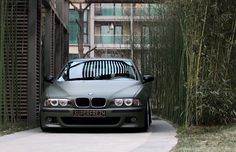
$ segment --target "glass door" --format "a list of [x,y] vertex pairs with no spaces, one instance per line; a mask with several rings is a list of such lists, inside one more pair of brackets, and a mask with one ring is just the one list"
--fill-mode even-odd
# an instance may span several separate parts
[[111,29],[109,25],[102,25],[101,28],[101,43],[104,44],[113,44],[114,34],[113,33],[114,31],[113,30],[115,29]]
[[114,32],[115,36],[115,44],[122,44],[122,26],[120,25],[116,25],[114,29],[116,30]]

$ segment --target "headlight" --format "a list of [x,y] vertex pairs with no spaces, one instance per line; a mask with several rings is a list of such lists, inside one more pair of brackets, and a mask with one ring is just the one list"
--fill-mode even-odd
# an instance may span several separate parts
[[47,99],[46,101],[45,99],[44,106],[48,107],[52,106],[50,107],[60,107],[58,106],[64,107],[69,106],[71,102],[70,101],[69,99]]
[[133,99],[124,99],[124,102],[126,106],[131,106],[133,103]]
[[138,99],[128,98],[124,98],[126,99],[114,99],[114,104],[118,107],[122,107],[120,106],[124,105],[128,107],[133,106],[141,106],[141,101]]
[[54,99],[52,100],[50,100],[50,104],[55,107],[56,105],[57,107],[59,103],[58,100]]
[[123,99],[115,99],[114,101],[115,105],[119,107],[123,105]]
[[64,107],[68,105],[69,100],[65,99],[60,99],[59,102],[60,106]]

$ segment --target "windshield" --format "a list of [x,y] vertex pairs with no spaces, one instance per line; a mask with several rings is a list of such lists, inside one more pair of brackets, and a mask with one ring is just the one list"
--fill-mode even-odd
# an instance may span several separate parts
[[94,60],[90,61],[79,61],[81,62],[76,61],[70,62],[66,65],[59,78],[58,81],[63,81],[82,80],[90,80],[119,79],[133,79],[137,80],[137,74],[131,62],[127,62],[114,60]]

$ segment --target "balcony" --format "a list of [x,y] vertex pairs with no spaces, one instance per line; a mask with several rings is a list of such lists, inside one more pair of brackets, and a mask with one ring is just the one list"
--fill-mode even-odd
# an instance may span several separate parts
[[[109,49],[130,49],[131,41],[131,36],[129,35],[114,35],[116,36],[108,35],[95,35],[95,42],[96,46],[100,49],[104,48]],[[147,43],[144,45],[148,44],[147,40],[144,36],[143,41],[142,43],[141,38],[142,40],[141,36],[137,35],[133,37],[134,42],[134,46],[138,48],[140,48],[141,44],[145,42]]]
[[[95,21],[105,22],[107,21],[120,22],[124,21],[129,22],[131,19],[131,7],[112,8],[107,8],[95,7]],[[162,14],[157,9],[157,8],[149,10],[149,9],[145,7],[143,8],[133,8],[133,15],[132,19],[135,21],[149,21],[158,20],[159,18]]]
[[95,16],[128,16],[130,15],[130,11],[129,7],[124,7],[120,5],[119,6],[115,6],[112,4],[107,4],[102,6],[100,5],[95,5]]
[[130,42],[130,36],[126,35],[127,36],[121,35],[115,35],[117,36],[112,35],[108,35],[102,34],[104,35],[95,35],[95,44],[129,44]]
[[[98,6],[96,6],[95,9],[95,16],[101,16],[106,17],[113,16],[119,17],[124,16],[122,17],[127,16],[125,17],[131,16],[131,9],[130,5],[129,7],[125,6],[127,7],[109,8]],[[160,9],[164,9],[163,8],[157,7],[156,8],[150,7],[152,8],[147,7],[143,7],[141,8],[133,8],[133,16],[160,16],[162,15]]]

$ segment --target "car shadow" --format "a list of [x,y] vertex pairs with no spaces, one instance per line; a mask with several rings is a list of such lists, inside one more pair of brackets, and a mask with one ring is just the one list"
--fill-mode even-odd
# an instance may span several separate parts
[[84,134],[82,133],[86,134],[90,133],[103,134],[108,134],[112,133],[113,134],[118,133],[116,134],[125,133],[146,133],[144,132],[143,131],[139,129],[129,128],[54,128],[56,129],[52,129],[46,133],[70,133],[72,134],[77,133]]
[[175,129],[171,123],[161,119],[157,117],[153,117],[152,120],[152,124],[147,132],[140,129],[132,128],[57,128],[51,129],[46,133],[65,133],[72,134],[76,133],[83,134],[108,134],[113,133],[111,134],[130,133],[128,134],[133,133],[135,134],[140,133],[160,133],[175,132]]

